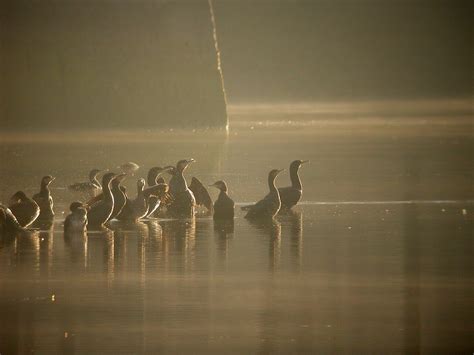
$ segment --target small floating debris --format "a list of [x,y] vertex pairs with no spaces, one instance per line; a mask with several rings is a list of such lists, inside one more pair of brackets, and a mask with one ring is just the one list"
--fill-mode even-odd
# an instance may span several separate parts
[[442,208],[441,211],[441,212],[445,213],[443,212],[446,212],[446,209]]
[[462,213],[465,217],[467,214],[467,210],[466,209],[462,209]]
[[347,229],[350,230],[352,229],[352,226],[348,226]]
[[52,302],[55,302],[55,296],[56,295],[52,294],[51,299]]
[[68,332],[64,332],[64,338],[68,338]]

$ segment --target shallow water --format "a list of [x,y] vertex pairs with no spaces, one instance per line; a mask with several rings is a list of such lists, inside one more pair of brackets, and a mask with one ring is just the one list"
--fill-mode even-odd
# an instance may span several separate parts
[[[93,353],[235,353],[240,354],[339,353],[357,354],[378,353],[459,353],[472,351],[472,237],[473,203],[472,138],[468,127],[415,125],[353,126],[267,127],[258,123],[226,132],[151,132],[86,134],[3,137],[1,143],[1,202],[19,188],[34,194],[41,176],[49,173],[57,177],[52,188],[57,216],[52,229],[0,244],[0,354],[60,352]],[[112,223],[110,232],[95,232],[83,237],[64,238],[61,224],[70,201],[82,197],[64,189],[69,183],[84,180],[90,168],[113,168],[128,160],[143,166],[136,176],[145,176],[149,166],[166,165],[190,156],[198,161],[186,171],[208,184],[222,178],[228,182],[233,198],[240,203],[254,201],[265,194],[267,170],[285,167],[294,159],[311,159],[311,163],[300,170],[304,186],[304,202],[290,214],[280,216],[273,223],[254,224],[244,219],[239,210],[233,225],[216,230],[212,219],[202,216],[186,221],[156,220],[130,225]],[[278,180],[279,186],[289,183],[286,172]],[[134,189],[134,178],[125,182],[129,190]]]

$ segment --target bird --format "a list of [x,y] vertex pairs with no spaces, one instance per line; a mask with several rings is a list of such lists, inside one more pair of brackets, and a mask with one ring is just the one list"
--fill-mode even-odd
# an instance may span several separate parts
[[54,216],[54,212],[53,208],[54,204],[49,187],[50,183],[56,179],[49,175],[42,177],[41,183],[40,192],[33,196],[33,200],[36,202],[40,209],[40,213],[37,220],[51,220]]
[[278,190],[275,185],[275,180],[280,172],[284,171],[284,169],[278,170],[274,169],[269,172],[268,176],[268,180],[269,192],[264,198],[256,203],[257,204],[242,207],[242,210],[248,211],[244,218],[252,219],[269,218],[273,218],[279,211],[281,206],[281,202],[280,197]]
[[197,207],[198,206],[204,206],[209,214],[213,214],[213,203],[210,195],[208,191],[204,185],[202,184],[200,180],[195,177],[192,177],[191,184],[189,185],[189,189],[193,192],[196,202]]
[[111,190],[111,182],[118,176],[111,172],[110,172],[103,175],[102,179],[102,183],[103,197],[101,200],[89,205],[88,218],[88,226],[93,228],[102,227],[109,219],[114,207],[114,199]]
[[179,160],[175,169],[170,171],[173,175],[169,182],[169,192],[173,199],[173,202],[168,206],[167,211],[170,216],[175,217],[189,218],[194,216],[196,201],[193,192],[189,189],[185,178],[183,174],[184,170],[192,163],[196,161],[193,159],[186,160]]
[[101,170],[97,169],[92,169],[89,174],[89,181],[85,182],[79,182],[72,184],[68,186],[68,189],[72,191],[76,191],[81,192],[88,193],[93,196],[100,192],[101,190],[101,185],[98,180],[97,177]]
[[[120,185],[123,180],[127,175],[124,173],[120,173],[112,180],[111,185],[111,192],[113,196],[114,202],[114,206],[111,214],[109,220],[116,218],[120,213],[125,205],[126,201],[126,196],[125,191],[121,190],[123,186]],[[104,194],[100,192],[100,194],[89,200],[86,204],[91,205],[103,199]]]
[[40,208],[37,203],[33,200],[27,197],[23,191],[18,191],[11,197],[9,206],[8,207],[13,214],[16,218],[21,227],[26,227],[32,224],[37,218],[40,214]]
[[235,204],[233,200],[228,196],[228,190],[227,185],[224,180],[220,180],[209,186],[218,188],[220,191],[219,195],[213,206],[213,217],[216,221],[216,219],[234,219],[234,208]]
[[133,176],[134,174],[140,167],[139,165],[133,162],[128,162],[119,166],[119,167],[124,173],[129,174]]
[[18,232],[24,231],[24,228],[20,225],[18,221],[9,208],[1,204],[0,205],[0,237],[14,234]]
[[291,186],[279,188],[279,192],[281,201],[281,207],[286,209],[290,209],[298,203],[302,196],[302,184],[298,172],[301,165],[310,162],[307,160],[294,160],[290,165],[289,171],[290,173]]
[[77,232],[86,232],[86,227],[88,223],[87,212],[87,207],[81,202],[76,201],[70,204],[70,209],[71,213],[67,216],[64,222],[64,233],[67,234]]
[[137,194],[136,198],[132,200],[127,196],[125,205],[120,213],[117,217],[118,220],[133,221],[137,221],[147,215],[148,209],[147,196],[144,195],[145,179],[142,178],[137,181]]
[[[170,169],[174,167],[168,166],[163,168],[161,167],[152,167],[149,171],[147,177],[147,183],[149,187],[155,186],[161,183],[164,183],[164,179],[158,180],[163,172],[170,170]],[[158,197],[154,195],[150,195],[148,199],[148,210],[147,217],[152,217],[159,207],[161,203],[161,201]]]

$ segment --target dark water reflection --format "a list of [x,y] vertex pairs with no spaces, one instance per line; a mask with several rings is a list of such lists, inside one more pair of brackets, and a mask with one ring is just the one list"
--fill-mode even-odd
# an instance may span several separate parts
[[[462,353],[471,351],[472,291],[472,202],[383,203],[369,204],[307,203],[264,224],[244,220],[242,211],[237,211],[235,220],[229,223],[215,223],[209,216],[187,220],[153,220],[136,223],[112,222],[108,230],[64,236],[61,225],[71,196],[66,190],[55,189],[56,219],[50,229],[25,233],[0,243],[0,353],[137,353],[248,354],[335,353],[356,354],[379,353]],[[318,160],[318,153],[308,149],[309,158],[318,163],[302,173],[308,191],[305,200],[315,202],[340,201],[347,191],[354,199],[362,189],[368,198],[381,195],[378,201],[395,196],[398,200],[460,198],[469,188],[472,173],[457,156],[458,164],[447,161],[454,156],[450,152],[432,159],[434,166],[426,164],[427,156],[442,150],[438,145],[451,145],[436,138],[422,142],[422,150],[413,155],[405,147],[406,139],[400,142],[365,142],[355,156],[346,148]],[[231,180],[231,192],[238,202],[249,200],[248,196],[260,196],[266,179],[260,177],[262,161],[249,163],[246,171],[239,157],[250,152],[244,149],[238,151],[231,138],[224,146],[224,157],[203,163],[207,168],[196,174],[211,182],[221,175]],[[352,164],[361,153],[371,177],[351,166],[353,174],[346,174],[344,166],[340,176],[328,174],[337,165]],[[269,166],[297,151],[290,134],[286,151],[272,152],[279,146],[269,141]],[[79,176],[90,166],[63,165],[64,176]],[[59,148],[48,150],[53,166],[63,160]],[[298,138],[298,145],[326,149],[310,139]],[[23,172],[14,184],[30,186],[30,176]],[[1,174],[26,169],[25,165],[15,167],[12,162]],[[390,177],[394,165],[399,163],[402,179]],[[186,150],[205,145],[199,138],[194,144],[187,141]],[[384,165],[382,157],[400,157],[392,164]],[[167,148],[171,156],[184,156],[185,152]],[[5,197],[13,186],[6,184],[1,192]],[[230,160],[244,169],[225,166]],[[469,144],[460,140],[455,147]],[[458,184],[449,184],[453,175]],[[105,159],[93,164],[105,165]],[[439,168],[441,176],[432,174]],[[141,150],[133,144],[130,149]]]

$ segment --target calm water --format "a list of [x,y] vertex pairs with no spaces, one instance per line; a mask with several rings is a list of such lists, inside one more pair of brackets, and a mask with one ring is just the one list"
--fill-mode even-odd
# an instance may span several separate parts
[[[304,127],[241,127],[226,133],[183,132],[87,135],[16,137],[3,136],[0,147],[1,202],[20,188],[34,194],[41,176],[49,173],[57,177],[53,187],[57,216],[53,229],[0,244],[0,353],[108,353],[279,354],[304,353],[327,354],[472,353],[472,228],[473,214],[472,127],[449,124],[430,125],[370,127],[327,125]],[[301,168],[305,200],[292,214],[281,216],[274,223],[252,224],[238,210],[233,227],[216,231],[212,219],[202,216],[189,221],[157,220],[130,225],[112,224],[110,231],[65,240],[62,231],[64,212],[71,201],[80,198],[64,188],[72,182],[85,180],[90,168],[113,168],[131,159],[142,166],[137,176],[145,176],[149,166],[171,164],[179,159],[192,157],[198,161],[186,171],[206,183],[225,178],[236,202],[255,201],[266,193],[266,173],[272,168],[286,168],[292,159],[311,159],[311,163]],[[288,184],[287,172],[279,177],[278,185]],[[125,183],[133,190],[134,178]]]

